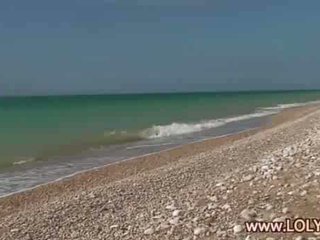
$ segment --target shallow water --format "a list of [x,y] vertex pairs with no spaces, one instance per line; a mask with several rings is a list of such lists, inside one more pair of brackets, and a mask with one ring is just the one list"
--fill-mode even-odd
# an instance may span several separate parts
[[258,127],[269,119],[266,117],[262,117],[229,123],[223,126],[205,131],[186,135],[176,136],[170,139],[164,138],[143,140],[136,142],[118,145],[114,145],[89,151],[85,153],[67,157],[57,157],[49,161],[35,162],[28,164],[17,165],[9,171],[4,171],[0,172],[0,196],[4,196],[16,192],[27,189],[59,179],[78,172],[83,171],[139,156],[153,153],[177,147],[184,144],[237,133]]
[[52,97],[10,98],[0,98],[0,196],[52,181],[70,174],[130,158],[175,147],[187,143],[237,132],[258,127],[271,115],[277,113],[282,109],[307,104],[320,99],[320,91],[297,91],[293,92],[264,92],[164,94],[120,95],[94,96]]
[[211,93],[159,94],[82,96],[29,97],[11,98],[0,98],[0,169],[17,164],[27,163],[40,160],[47,160],[59,156],[72,156],[92,148],[98,148],[116,144],[120,144],[154,138],[169,137],[202,131],[223,125],[231,121],[241,120],[238,116],[248,118],[270,114],[275,109],[261,109],[268,107],[275,107],[279,104],[283,104],[312,101],[320,99],[320,91],[295,91],[293,92],[257,92]]

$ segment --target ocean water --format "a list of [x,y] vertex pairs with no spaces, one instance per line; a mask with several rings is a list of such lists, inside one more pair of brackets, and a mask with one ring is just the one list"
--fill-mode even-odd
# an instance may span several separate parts
[[16,191],[55,179],[74,172],[135,156],[176,146],[188,142],[244,130],[258,125],[257,120],[275,113],[284,108],[297,106],[320,100],[320,91],[285,91],[281,92],[246,92],[143,94],[80,96],[17,97],[0,97],[0,195]]

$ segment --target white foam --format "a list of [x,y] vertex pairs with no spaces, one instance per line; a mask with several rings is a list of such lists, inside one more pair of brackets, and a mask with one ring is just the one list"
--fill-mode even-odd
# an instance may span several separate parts
[[31,158],[27,158],[17,161],[13,162],[12,165],[20,165],[25,164],[31,162],[35,160],[35,158],[29,157]]
[[268,107],[262,109],[264,110],[280,110],[289,108],[300,107],[310,105],[316,104],[320,104],[320,101],[309,101],[311,102],[298,103],[282,104],[278,104],[277,106],[273,107]]
[[228,123],[260,117],[271,115],[279,112],[274,110],[268,110],[270,111],[265,111],[249,114],[237,116],[229,118],[221,119],[216,119],[204,121],[197,123],[174,123],[167,125],[156,125],[150,128],[143,131],[143,136],[151,139],[156,138],[167,137],[185,134],[197,132],[214,128],[222,126]]
[[280,112],[281,110],[289,108],[298,107],[315,104],[319,104],[320,101],[309,101],[311,102],[298,103],[282,104],[278,104],[277,106],[258,109],[258,111],[253,113],[228,118],[218,119],[203,121],[196,123],[172,123],[168,125],[156,125],[150,128],[143,131],[142,136],[148,138],[156,138],[167,137],[185,134],[191,133],[198,132],[205,130],[222,126],[228,123],[234,122],[272,115]]
[[[23,192],[30,191],[34,189],[54,183],[63,181],[77,175],[85,173],[91,171],[98,171],[98,170],[108,166],[117,164],[130,161],[139,157],[145,157],[156,154],[172,150],[177,149],[182,145],[180,144],[177,146],[158,151],[151,152],[146,154],[134,156],[132,157],[123,159],[113,163],[109,163],[99,166],[88,169],[77,171],[73,173],[60,177],[50,181],[47,181],[43,183],[39,183],[34,186],[30,187],[25,187],[20,189],[16,191],[10,192],[6,194],[0,195],[0,199],[17,194]],[[245,130],[236,132],[234,133],[217,136],[211,137],[204,139],[197,140],[189,143],[190,144],[200,142],[207,140],[211,140],[220,138],[230,136],[234,134],[238,134],[246,132],[249,132],[258,128],[250,128]]]
[[[282,110],[288,108],[298,107],[313,104],[320,103],[320,101],[313,101],[311,102],[300,103],[280,104],[272,107],[260,108],[255,112],[248,114],[241,115],[237,116],[233,116],[228,118],[203,120],[198,122],[188,123],[176,122],[166,125],[155,125],[138,133],[138,137],[149,139],[161,138],[166,137],[174,136],[199,132],[210,129],[220,127],[228,123],[246,120],[254,118],[264,117],[278,113]],[[125,131],[111,131],[104,134],[106,136],[120,135],[124,136],[129,133]]]
[[224,119],[225,122],[227,123],[239,121],[246,120],[254,118],[262,117],[267,116],[278,113],[280,111],[273,110],[270,110],[266,111],[262,111],[250,114],[242,115],[234,117]]
[[167,143],[155,144],[151,144],[139,145],[125,148],[128,150],[140,148],[153,147],[165,146],[169,145],[173,145],[175,143],[170,143],[171,142]]
[[171,136],[184,134],[196,132],[216,127],[224,125],[225,123],[218,120],[212,120],[208,121],[204,121],[199,123],[174,123],[167,125],[156,125],[144,131],[142,134],[148,138],[152,138],[167,137]]

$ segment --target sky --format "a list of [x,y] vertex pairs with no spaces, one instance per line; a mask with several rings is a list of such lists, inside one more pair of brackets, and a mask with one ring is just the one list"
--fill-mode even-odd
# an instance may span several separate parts
[[266,1],[248,0],[69,0],[27,0],[0,0],[0,95],[90,94],[138,92],[217,91],[300,89],[320,89],[320,0],[270,0]]

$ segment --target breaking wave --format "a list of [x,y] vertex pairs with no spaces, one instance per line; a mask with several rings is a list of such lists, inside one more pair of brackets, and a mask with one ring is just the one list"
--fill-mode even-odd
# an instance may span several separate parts
[[123,140],[127,140],[130,138],[131,140],[144,139],[153,139],[180,135],[193,133],[202,131],[214,128],[220,127],[229,123],[234,122],[256,118],[263,117],[275,114],[286,108],[298,107],[313,104],[320,103],[320,101],[314,101],[312,102],[302,103],[282,104],[272,107],[268,107],[259,109],[255,112],[250,114],[241,115],[227,118],[204,120],[197,122],[190,123],[176,122],[166,125],[155,125],[151,127],[138,132],[116,131],[112,131],[104,134],[106,136]]
[[156,125],[150,128],[143,131],[142,134],[145,137],[150,139],[156,138],[167,137],[191,133],[198,132],[222,126],[228,123],[245,120],[253,118],[261,117],[271,115],[279,112],[275,110],[268,110],[270,111],[265,111],[233,117],[228,118],[211,120],[203,121],[196,123],[172,123],[168,125]]
[[282,104],[278,104],[277,106],[273,107],[268,107],[262,109],[264,110],[280,110],[289,108],[300,107],[310,105],[316,104],[320,104],[320,101],[308,101],[310,102],[298,103]]

